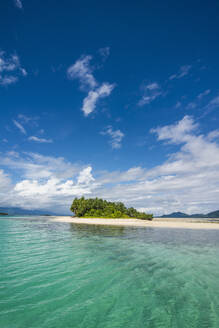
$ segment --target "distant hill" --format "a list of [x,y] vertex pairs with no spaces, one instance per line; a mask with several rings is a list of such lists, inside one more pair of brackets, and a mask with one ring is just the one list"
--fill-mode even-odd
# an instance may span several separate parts
[[216,211],[212,212],[211,212],[207,214],[207,217],[212,218],[219,218],[219,210]]
[[3,213],[7,213],[9,215],[41,215],[39,216],[48,215],[56,215],[58,214],[49,211],[43,210],[28,210],[16,207],[0,207],[0,212]]
[[165,215],[159,217],[162,218],[219,218],[219,210],[216,210],[218,211],[211,212],[207,214],[195,214],[189,215],[185,213],[179,212],[175,212]]
[[173,213],[166,215],[160,216],[163,218],[184,218],[188,217],[188,215],[184,213],[180,212],[173,212]]

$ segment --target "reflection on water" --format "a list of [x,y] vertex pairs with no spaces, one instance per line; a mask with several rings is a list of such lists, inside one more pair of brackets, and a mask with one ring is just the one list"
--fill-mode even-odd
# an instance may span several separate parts
[[93,236],[106,237],[117,237],[125,239],[133,240],[137,242],[150,243],[156,243],[176,246],[185,245],[191,245],[203,247],[209,245],[215,246],[219,246],[219,230],[195,229],[181,229],[169,228],[139,227],[135,227],[113,226],[77,224],[70,224],[70,229],[74,237],[76,236],[80,238],[81,237]]
[[81,237],[93,236],[112,237],[120,237],[125,234],[125,228],[120,226],[109,226],[95,225],[75,224],[70,224],[70,228],[73,234],[77,233],[76,234]]

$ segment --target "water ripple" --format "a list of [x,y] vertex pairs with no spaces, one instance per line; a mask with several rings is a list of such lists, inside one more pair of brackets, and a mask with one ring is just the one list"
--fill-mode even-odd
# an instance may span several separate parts
[[131,327],[144,328],[174,327],[193,328],[219,328],[219,235],[218,231],[195,231],[110,227],[86,226],[52,223],[44,219],[11,219],[0,220],[0,328],[7,328],[105,328]]

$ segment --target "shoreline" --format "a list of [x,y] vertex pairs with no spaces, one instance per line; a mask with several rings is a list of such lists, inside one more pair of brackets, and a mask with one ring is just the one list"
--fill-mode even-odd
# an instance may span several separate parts
[[70,216],[54,216],[49,219],[54,222],[71,223],[75,224],[96,225],[100,225],[132,227],[141,227],[164,228],[170,228],[193,229],[219,229],[219,223],[209,222],[202,222],[198,219],[194,220],[179,219],[165,218],[165,220],[160,220],[159,218],[155,218],[151,221],[147,220],[131,219],[115,219],[93,218],[74,218]]

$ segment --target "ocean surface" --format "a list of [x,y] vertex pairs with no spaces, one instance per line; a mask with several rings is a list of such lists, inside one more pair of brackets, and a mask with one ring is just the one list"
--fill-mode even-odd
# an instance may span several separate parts
[[134,228],[75,225],[66,223],[51,223],[48,218],[0,218],[0,328],[7,328],[141,328],[145,327],[156,328],[160,327],[207,328],[219,328],[219,230],[191,230],[159,228]]

